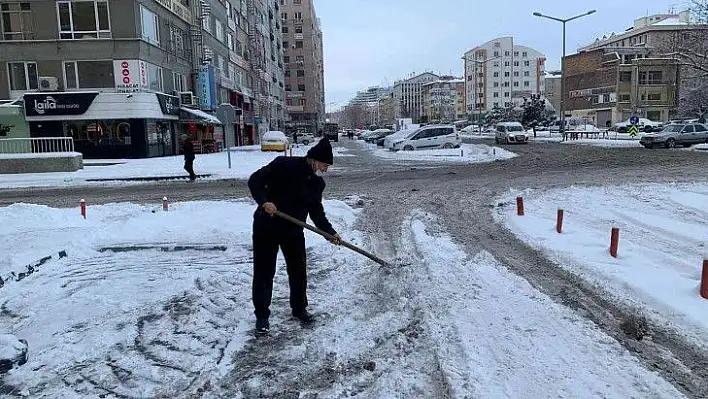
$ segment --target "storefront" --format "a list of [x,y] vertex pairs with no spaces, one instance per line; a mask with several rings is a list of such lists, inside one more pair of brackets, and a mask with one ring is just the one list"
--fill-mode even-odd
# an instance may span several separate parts
[[31,137],[73,137],[76,151],[81,152],[85,158],[144,158],[177,154],[180,133],[178,121],[180,113],[179,98],[161,93],[148,93],[144,92],[126,93],[70,92],[58,93],[28,93],[24,95],[24,102],[26,119],[29,124]]
[[221,123],[219,119],[213,115],[194,108],[182,107],[180,110],[180,123],[182,131],[190,136],[194,147],[195,153],[209,153],[221,151],[224,146],[224,139],[223,130],[219,127]]

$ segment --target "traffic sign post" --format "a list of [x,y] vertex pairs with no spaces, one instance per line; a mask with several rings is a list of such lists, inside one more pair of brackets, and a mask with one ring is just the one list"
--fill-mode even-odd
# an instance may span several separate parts
[[637,125],[633,124],[629,126],[628,131],[628,132],[631,137],[636,137],[638,133],[638,129]]
[[236,120],[236,112],[234,107],[230,104],[226,103],[222,103],[217,109],[216,112],[217,118],[221,121],[224,134],[224,142],[227,149],[228,167],[230,170],[232,166],[231,159],[231,147],[229,138],[234,128],[234,124]]

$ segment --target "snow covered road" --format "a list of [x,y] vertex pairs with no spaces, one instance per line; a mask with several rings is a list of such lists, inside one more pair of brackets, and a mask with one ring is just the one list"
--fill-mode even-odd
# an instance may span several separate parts
[[[255,339],[252,334],[253,319],[250,301],[250,222],[253,205],[248,201],[174,203],[167,213],[154,206],[115,204],[91,207],[86,221],[75,210],[20,204],[0,209],[0,217],[23,234],[16,240],[1,239],[3,253],[14,253],[0,269],[4,277],[43,253],[67,250],[68,257],[47,262],[21,281],[7,281],[3,288],[0,317],[14,335],[29,341],[29,363],[10,372],[3,380],[2,393],[35,397],[266,397],[462,397],[597,397],[681,397],[680,393],[654,373],[648,371],[618,343],[573,312],[557,304],[502,267],[487,253],[466,253],[447,236],[433,216],[417,212],[401,227],[400,252],[412,254],[392,269],[383,268],[308,234],[310,300],[322,320],[313,328],[303,328],[289,317],[286,278],[282,258],[276,280],[271,337]],[[354,230],[360,211],[340,201],[327,201],[326,206],[336,225],[352,242],[372,246],[374,238]]]

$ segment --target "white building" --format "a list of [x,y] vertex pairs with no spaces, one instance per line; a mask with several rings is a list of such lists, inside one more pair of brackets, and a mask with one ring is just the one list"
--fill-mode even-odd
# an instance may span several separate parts
[[376,105],[380,99],[386,95],[391,93],[392,89],[391,87],[386,87],[372,86],[363,91],[359,91],[355,97],[350,101],[350,104],[355,104]]
[[426,83],[437,81],[439,76],[430,72],[426,72],[407,79],[395,82],[394,87],[394,106],[396,119],[405,118],[412,118],[414,123],[419,123],[423,110],[423,104],[422,85]]
[[543,78],[545,66],[545,56],[538,51],[528,47],[515,44],[513,37],[501,37],[474,48],[466,52],[463,57],[465,74],[467,103],[467,110],[469,114],[488,112],[496,106],[503,107],[513,104],[517,106],[523,104],[523,98],[531,94],[543,93]]

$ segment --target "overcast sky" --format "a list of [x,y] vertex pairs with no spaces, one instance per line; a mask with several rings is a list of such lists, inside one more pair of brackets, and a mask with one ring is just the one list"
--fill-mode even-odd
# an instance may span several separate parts
[[332,0],[314,0],[323,28],[326,103],[328,110],[339,105],[343,105],[360,90],[376,85],[392,85],[395,80],[428,70],[440,73],[462,76],[462,55],[469,49],[501,36],[515,36],[515,43],[531,47],[545,54],[547,59],[546,70],[559,69],[562,50],[562,24],[531,15],[534,11],[560,18],[568,18],[595,8],[597,13],[568,23],[566,51],[570,55],[580,46],[590,43],[597,37],[614,32],[619,33],[632,26],[634,19],[648,14],[665,13],[673,6],[677,11],[685,9],[691,4],[689,0],[596,0],[590,1],[566,0]]

